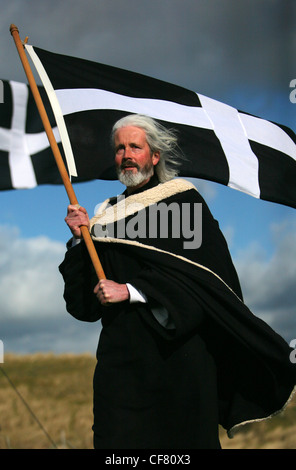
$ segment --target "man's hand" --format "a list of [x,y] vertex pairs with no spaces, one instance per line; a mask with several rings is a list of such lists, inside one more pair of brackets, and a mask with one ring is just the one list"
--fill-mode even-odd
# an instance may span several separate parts
[[78,207],[74,205],[69,205],[67,209],[67,215],[65,219],[65,221],[70,229],[74,237],[78,239],[82,238],[81,230],[80,228],[83,224],[83,226],[87,226],[89,229],[89,218],[86,209],[82,207]]
[[129,292],[126,284],[120,284],[108,279],[103,279],[95,286],[94,291],[97,297],[101,304],[105,306],[110,304],[117,303],[127,300],[129,297]]

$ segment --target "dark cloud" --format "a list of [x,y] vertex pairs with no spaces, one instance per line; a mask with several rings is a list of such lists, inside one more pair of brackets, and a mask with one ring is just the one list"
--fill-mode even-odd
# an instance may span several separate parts
[[288,0],[250,0],[244,3],[233,0],[160,0],[139,1],[135,0],[81,1],[51,1],[41,2],[37,0],[26,1],[26,5],[20,0],[13,0],[7,4],[1,16],[1,76],[22,80],[23,74],[8,30],[10,23],[15,22],[20,30],[21,37],[29,36],[29,42],[52,51],[79,56],[158,77],[207,94],[214,93],[218,96],[234,86],[256,84],[265,87],[287,86],[287,81],[296,76],[295,63],[292,53],[295,48],[295,2]]

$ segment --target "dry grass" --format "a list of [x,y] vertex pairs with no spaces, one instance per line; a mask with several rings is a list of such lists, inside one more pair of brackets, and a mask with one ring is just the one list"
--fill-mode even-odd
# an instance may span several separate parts
[[[92,381],[95,364],[95,358],[89,355],[70,355],[36,354],[25,356],[5,354],[5,363],[1,364],[0,375],[0,449],[48,449],[54,447],[52,440],[56,447],[63,449],[92,449]],[[221,428],[221,440],[222,448],[229,449],[296,449],[296,397],[289,405],[285,413],[264,422],[245,426],[242,431],[233,438],[229,440]],[[40,426],[9,382],[2,371],[7,374],[12,382],[41,424],[44,430]],[[46,435],[45,430],[50,437]]]
[[[46,431],[58,448],[74,448],[85,449],[92,448],[92,379],[96,360],[89,355],[67,355],[37,354],[26,356],[18,356],[5,354],[5,362],[1,367],[8,376]],[[53,445],[1,371],[0,372],[0,448],[25,449],[52,449]]]

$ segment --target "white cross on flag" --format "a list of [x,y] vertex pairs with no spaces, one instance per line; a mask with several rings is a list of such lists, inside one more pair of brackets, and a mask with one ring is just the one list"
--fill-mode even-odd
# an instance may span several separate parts
[[[3,100],[0,106],[0,190],[21,189],[33,188],[38,185],[45,184],[61,184],[62,182],[39,114],[35,102],[28,85],[13,81],[2,81],[3,87]],[[47,111],[57,143],[60,142],[59,132],[55,123],[55,119],[49,104],[47,104]],[[47,103],[47,96],[43,87],[38,87],[40,93],[44,103]]]
[[70,175],[82,179],[116,179],[113,154],[110,145],[110,134],[112,126],[116,120],[127,114],[134,113],[146,114],[158,120],[164,125],[177,130],[179,137],[179,145],[186,158],[182,163],[180,176],[200,178],[217,182],[244,192],[258,198],[296,207],[296,135],[288,128],[246,113],[207,97],[175,85],[129,71],[73,57],[53,53],[27,45],[26,48],[40,76],[49,98],[56,120],[64,150]]

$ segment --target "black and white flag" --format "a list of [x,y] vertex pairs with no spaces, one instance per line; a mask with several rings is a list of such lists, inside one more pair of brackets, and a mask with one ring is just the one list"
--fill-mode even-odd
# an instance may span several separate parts
[[[0,190],[32,188],[38,185],[45,184],[61,184],[62,182],[39,114],[33,97],[28,85],[13,81],[2,81],[3,87],[3,99],[0,105]],[[59,134],[49,102],[46,107],[56,140],[60,142]],[[43,87],[38,88],[44,103],[47,103],[47,95]]]
[[180,176],[201,178],[217,182],[259,198],[291,206],[296,208],[296,135],[288,128],[246,113],[207,97],[175,85],[125,70],[73,57],[56,54],[27,45],[26,49],[30,55],[46,89],[57,123],[69,169],[70,175],[85,179],[115,179],[114,158],[110,146],[110,134],[112,126],[117,119],[129,113],[139,113],[148,115],[158,120],[166,126],[177,129],[179,136],[179,145],[187,159],[182,164]]

